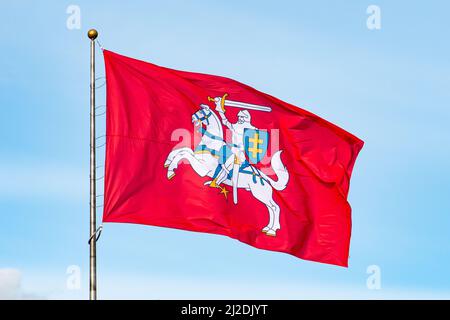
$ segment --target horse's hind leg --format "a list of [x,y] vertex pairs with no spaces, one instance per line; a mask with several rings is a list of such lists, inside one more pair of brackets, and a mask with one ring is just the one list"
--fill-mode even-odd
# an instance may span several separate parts
[[276,236],[276,231],[280,229],[279,217],[280,213],[280,208],[272,198],[273,188],[267,183],[263,185],[259,183],[250,183],[249,186],[252,193],[255,197],[257,199],[266,205],[269,215],[269,221],[266,227],[261,230],[267,235],[272,236]]
[[269,221],[268,225],[263,228],[262,231],[264,233],[270,232],[268,231],[271,230],[274,223],[274,213],[272,208],[268,205],[265,206],[267,207],[269,214]]
[[273,224],[271,228],[271,229],[275,231],[275,232],[281,228],[279,218],[280,220],[280,208],[278,204],[272,199],[270,201],[270,205],[273,211]]
[[279,207],[273,199],[270,199],[269,203],[267,204],[266,205],[268,209],[270,217],[268,225],[262,229],[262,232],[266,233],[266,235],[271,236],[276,236],[276,231],[280,229],[280,224],[279,220],[280,214],[280,209]]

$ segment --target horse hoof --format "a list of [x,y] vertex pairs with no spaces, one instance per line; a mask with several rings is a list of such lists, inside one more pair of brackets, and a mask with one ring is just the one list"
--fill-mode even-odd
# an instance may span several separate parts
[[263,233],[267,233],[270,229],[270,228],[266,226],[266,228],[265,226],[262,230]]
[[169,166],[169,164],[164,164],[164,168],[168,168]]
[[276,231],[272,230],[274,229],[269,229],[265,234],[268,236],[275,237],[276,235]]
[[175,176],[175,174],[173,171],[170,175],[169,172],[167,177],[169,181],[171,179]]

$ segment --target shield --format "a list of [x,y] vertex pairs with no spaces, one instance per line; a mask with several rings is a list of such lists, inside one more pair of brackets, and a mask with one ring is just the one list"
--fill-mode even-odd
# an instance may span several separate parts
[[251,164],[256,164],[260,162],[264,157],[267,151],[269,139],[269,135],[267,131],[263,130],[251,129],[244,129],[244,144],[245,154],[247,155],[248,159]]

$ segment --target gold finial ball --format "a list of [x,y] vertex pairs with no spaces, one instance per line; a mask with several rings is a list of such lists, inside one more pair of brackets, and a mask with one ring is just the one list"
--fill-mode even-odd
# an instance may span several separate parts
[[98,34],[97,30],[93,29],[90,29],[87,34],[88,36],[91,40],[95,40],[97,38]]

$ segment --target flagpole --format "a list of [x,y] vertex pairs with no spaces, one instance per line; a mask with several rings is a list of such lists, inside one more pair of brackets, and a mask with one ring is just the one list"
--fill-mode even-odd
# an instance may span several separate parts
[[90,249],[90,259],[89,282],[89,300],[97,300],[97,288],[96,265],[96,185],[96,169],[95,122],[95,40],[99,33],[94,29],[88,30],[88,36],[90,40],[90,239],[89,243]]

